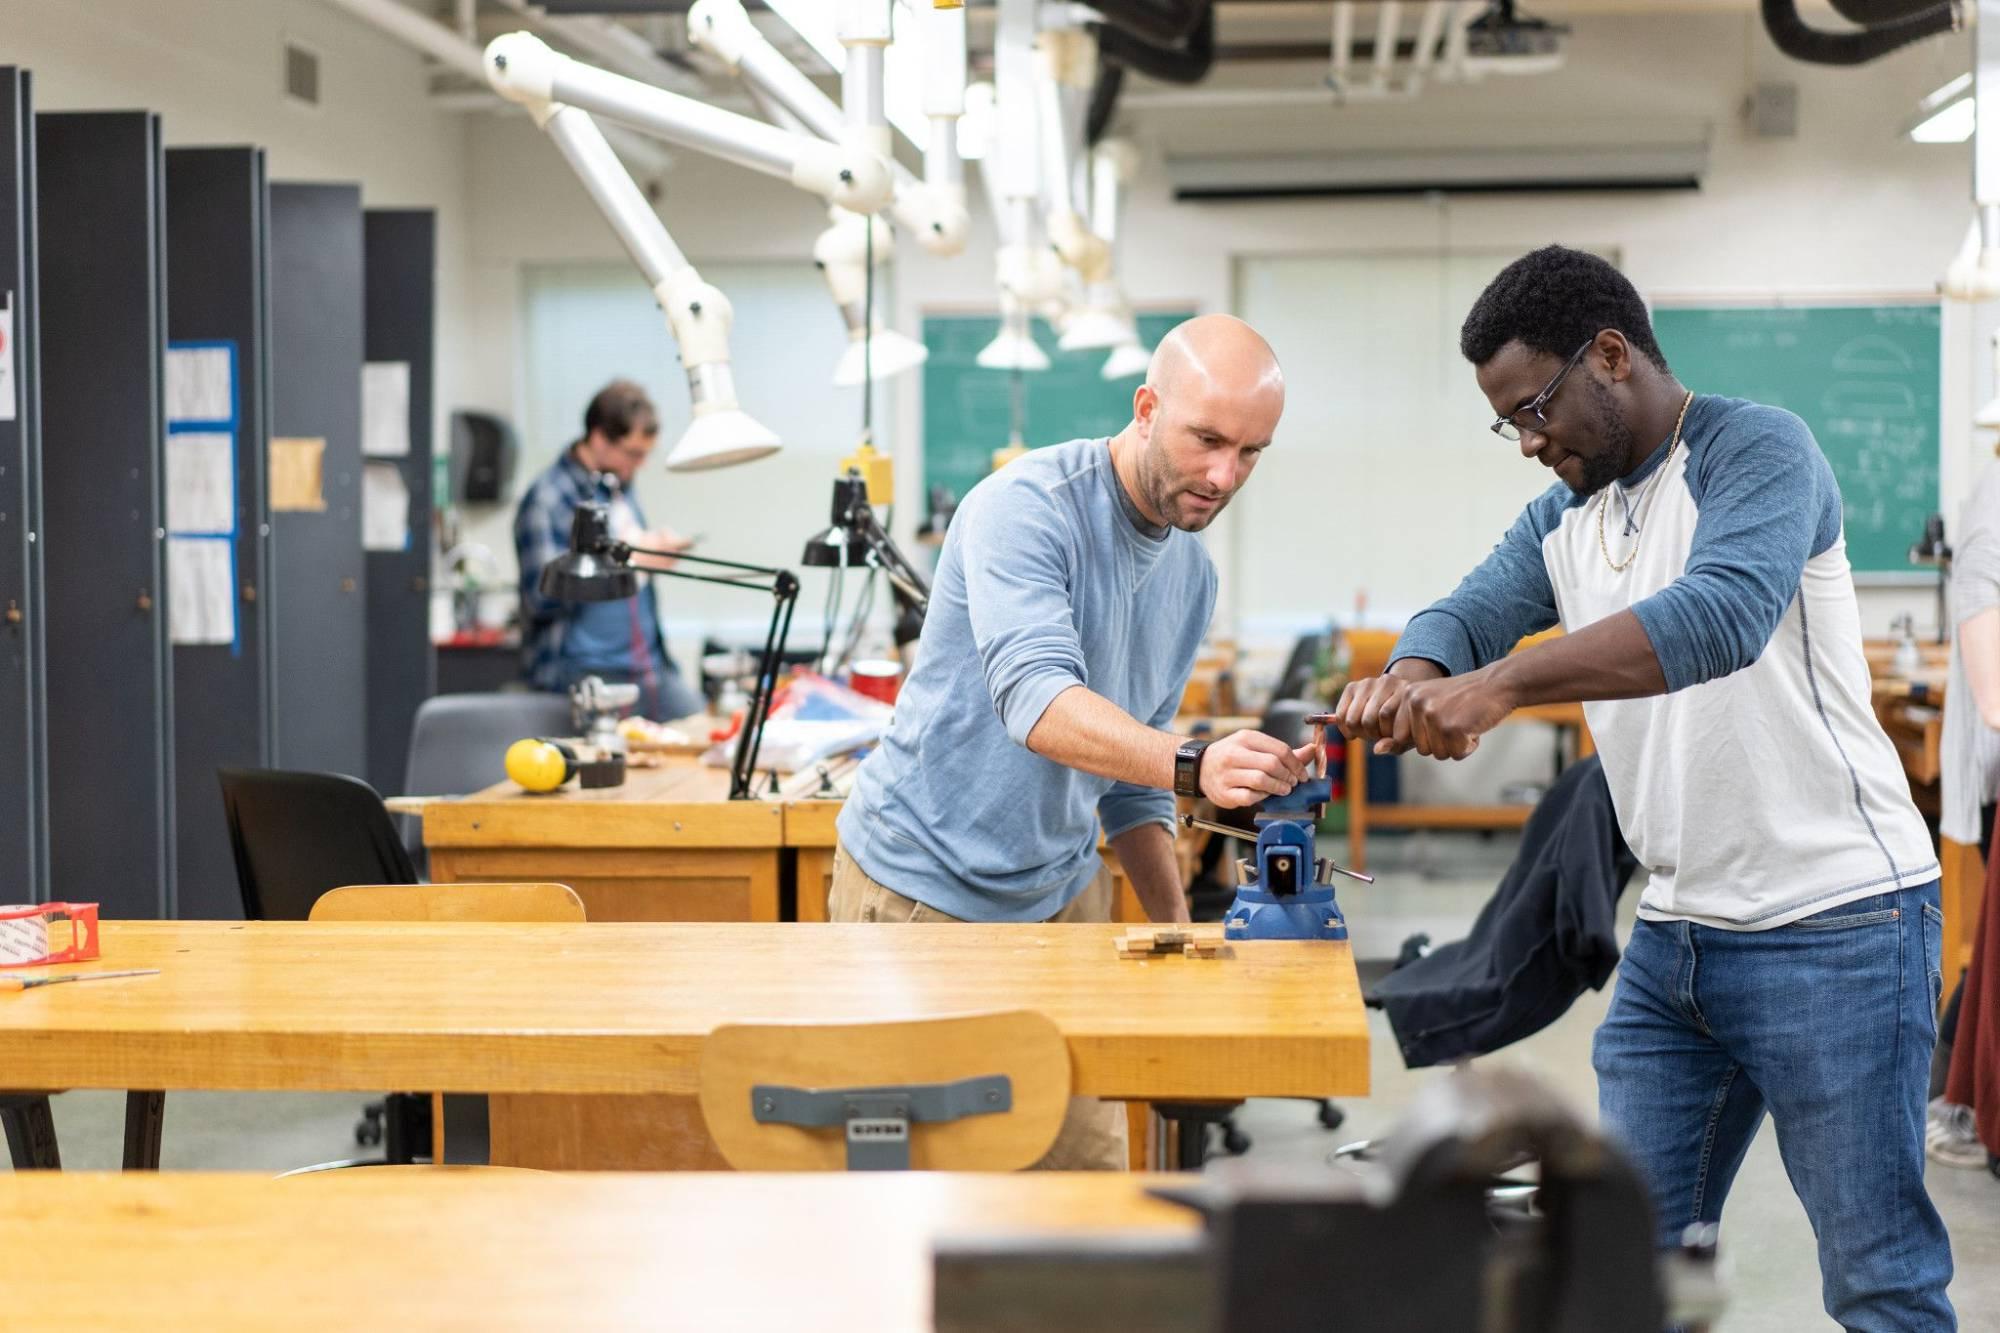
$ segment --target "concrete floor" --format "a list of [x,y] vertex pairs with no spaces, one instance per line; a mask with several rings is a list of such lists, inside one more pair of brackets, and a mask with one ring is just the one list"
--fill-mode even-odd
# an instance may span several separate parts
[[[1736,1182],[1725,1215],[1722,1239],[1731,1303],[1719,1333],[1791,1333],[1835,1327],[1820,1308],[1813,1234],[1784,1174],[1768,1121]],[[1424,931],[1440,942],[1461,936],[1508,862],[1511,841],[1464,834],[1429,834],[1371,842],[1379,883],[1340,889],[1359,957],[1389,957],[1413,931]],[[358,1154],[351,1135],[364,1098],[352,1095],[187,1094],[169,1097],[163,1152],[164,1167],[275,1171]],[[1324,1131],[1306,1102],[1252,1102],[1238,1121],[1253,1138],[1253,1154],[1319,1161],[1338,1144],[1388,1130],[1422,1080],[1444,1076],[1440,1071],[1405,1071],[1383,1016],[1373,1011],[1373,1095],[1342,1104],[1349,1118],[1339,1131]],[[1931,1166],[1930,1189],[1952,1233],[1957,1273],[1951,1292],[1966,1333],[2000,1333],[2000,1182],[1985,1172]],[[1590,1037],[1610,998],[1610,987],[1584,997],[1562,1021],[1499,1057],[1546,1079],[1588,1112],[1595,1109],[1595,1086],[1589,1060]],[[64,1165],[81,1169],[116,1169],[122,1141],[122,1095],[73,1091],[54,1100]],[[1627,893],[1626,922],[1636,893]]]

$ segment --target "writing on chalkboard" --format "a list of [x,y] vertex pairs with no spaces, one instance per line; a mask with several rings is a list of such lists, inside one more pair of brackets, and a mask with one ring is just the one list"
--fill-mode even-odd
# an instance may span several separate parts
[[1939,306],[1933,302],[1895,304],[1824,304],[1765,307],[1669,306],[1654,311],[1655,333],[1676,376],[1695,392],[1745,398],[1792,411],[1806,422],[1831,466],[1841,489],[1849,560],[1858,573],[1914,573],[1907,552],[1939,505],[1941,366]]

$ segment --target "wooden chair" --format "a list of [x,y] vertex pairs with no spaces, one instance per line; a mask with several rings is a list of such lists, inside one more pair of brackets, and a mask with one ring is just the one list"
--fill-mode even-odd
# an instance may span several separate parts
[[[1053,1022],[1038,1012],[1014,1011],[941,1019],[854,1025],[729,1025],[713,1031],[705,1041],[700,1068],[700,1104],[709,1132],[729,1165],[740,1170],[838,1170],[867,1165],[870,1153],[905,1151],[911,1169],[1007,1171],[1030,1167],[1047,1153],[1060,1130],[1071,1094],[1071,1069],[1067,1045]],[[918,1088],[901,1125],[884,1091]],[[1005,1076],[1004,1088],[967,1082]],[[962,1085],[952,1095],[932,1090],[937,1085]],[[796,1117],[816,1124],[785,1123]]]
[[552,883],[466,883],[458,884],[401,884],[341,886],[320,896],[310,908],[310,921],[385,922],[583,922],[586,918],[582,902],[568,886]]
[[[587,919],[580,898],[565,885],[550,883],[467,883],[463,884],[398,884],[342,886],[324,893],[311,905],[309,921],[386,922],[535,922],[582,923]],[[488,1099],[489,1135],[507,1136],[511,1130],[506,1121],[519,1112],[518,1099],[502,1096]],[[445,1094],[433,1093],[431,1099],[433,1163],[444,1163]]]

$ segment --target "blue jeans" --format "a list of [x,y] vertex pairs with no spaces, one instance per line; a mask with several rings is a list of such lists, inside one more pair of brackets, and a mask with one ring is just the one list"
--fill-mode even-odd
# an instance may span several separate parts
[[1663,1245],[1674,1243],[1688,1224],[1720,1221],[1725,1197],[1767,1109],[1773,1117],[1782,1161],[1817,1235],[1824,1308],[1848,1330],[1953,1330],[1957,1321],[1945,1294],[1953,1266],[1947,1233],[1924,1188],[1924,1138],[1928,1065],[1936,1035],[1942,926],[1936,883],[1848,903],[1786,926],[1755,932],[1725,931],[1688,922],[1639,921],[1621,962],[1611,1007],[1593,1042],[1602,1121],[1634,1157],[1653,1192]]

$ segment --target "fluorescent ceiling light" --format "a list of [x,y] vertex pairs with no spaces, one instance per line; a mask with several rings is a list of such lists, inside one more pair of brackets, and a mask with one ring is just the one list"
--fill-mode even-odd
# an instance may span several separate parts
[[1976,114],[1976,105],[1972,92],[1972,76],[1968,73],[1957,76],[1924,98],[1919,104],[1916,114],[1906,126],[1906,132],[1913,141],[1921,143],[1963,143],[1972,136]]
[[[891,125],[912,145],[922,148],[926,142],[928,123],[922,108],[923,59],[915,38],[914,17],[907,12],[906,0],[898,0],[898,39],[890,44],[885,54],[884,87],[885,114]],[[836,74],[844,71],[846,52],[838,38],[838,5],[824,0],[766,0],[766,7],[786,22]]]
[[1944,107],[1909,129],[1909,136],[1914,142],[1956,144],[1966,142],[1972,136],[1976,117],[1976,107],[1972,97],[1965,97]]

